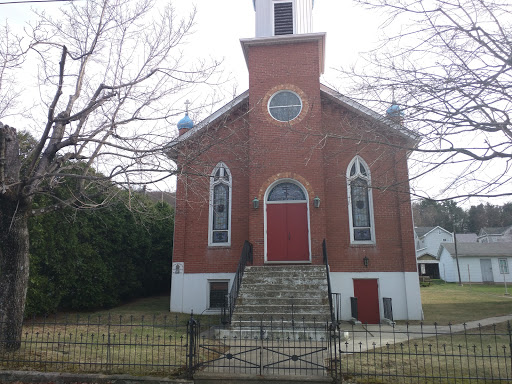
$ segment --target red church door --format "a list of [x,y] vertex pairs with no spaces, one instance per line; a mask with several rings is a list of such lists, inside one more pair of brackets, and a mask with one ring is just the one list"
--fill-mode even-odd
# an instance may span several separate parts
[[354,295],[357,299],[358,319],[361,323],[375,324],[379,324],[380,322],[379,300],[378,291],[378,284],[377,279],[354,279]]
[[284,182],[279,184],[272,189],[267,200],[266,208],[267,236],[267,261],[274,262],[302,262],[310,260],[309,253],[308,207],[306,198],[304,192],[295,184],[288,182]]

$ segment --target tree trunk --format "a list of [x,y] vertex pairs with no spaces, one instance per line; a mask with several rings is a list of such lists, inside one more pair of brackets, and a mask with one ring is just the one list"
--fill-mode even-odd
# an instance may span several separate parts
[[20,346],[23,319],[29,276],[29,236],[27,222],[27,208],[25,202],[13,202],[0,197],[0,352],[4,350],[8,351],[17,350]]
[[16,350],[20,347],[22,330],[22,326],[29,276],[29,248],[28,215],[30,208],[31,199],[23,197],[20,181],[20,163],[19,148],[16,130],[0,123],[0,352]]

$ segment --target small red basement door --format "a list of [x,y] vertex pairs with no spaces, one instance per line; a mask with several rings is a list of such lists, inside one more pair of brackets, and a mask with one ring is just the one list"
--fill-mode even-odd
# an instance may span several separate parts
[[267,204],[267,261],[278,262],[294,262],[309,261],[309,248],[308,231],[307,208],[307,203],[286,203],[282,204]]
[[354,279],[354,295],[357,299],[358,316],[358,320],[363,323],[372,324],[379,324],[380,322],[379,300],[377,279]]

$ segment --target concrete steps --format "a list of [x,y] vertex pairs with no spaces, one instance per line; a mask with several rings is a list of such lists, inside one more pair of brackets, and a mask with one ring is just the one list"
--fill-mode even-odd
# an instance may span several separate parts
[[330,319],[330,313],[325,266],[297,265],[289,266],[252,266],[246,267],[235,309],[232,319],[231,330],[223,332],[223,336],[236,337],[248,337],[261,336],[275,338],[310,339],[319,340],[326,337],[326,324]]

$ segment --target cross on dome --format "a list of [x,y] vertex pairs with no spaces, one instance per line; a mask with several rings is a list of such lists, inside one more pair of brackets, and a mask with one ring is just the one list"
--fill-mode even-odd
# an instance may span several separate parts
[[[186,109],[185,116],[178,122],[177,126],[180,131],[184,129],[190,129],[194,127],[194,123],[192,119],[190,118],[188,114],[189,110],[189,105],[192,103],[188,100],[186,100],[184,104],[185,104]],[[182,134],[182,132],[179,133]]]

